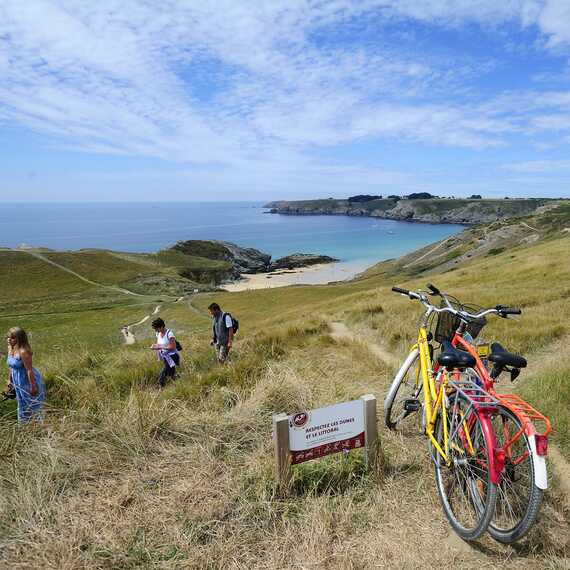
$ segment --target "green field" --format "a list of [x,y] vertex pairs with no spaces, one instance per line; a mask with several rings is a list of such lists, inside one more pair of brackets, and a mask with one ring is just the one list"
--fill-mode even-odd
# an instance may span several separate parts
[[[523,542],[515,547],[501,546],[486,537],[473,547],[456,542],[440,507],[424,439],[381,431],[385,462],[377,472],[365,473],[359,453],[298,465],[289,495],[281,495],[272,475],[271,413],[292,412],[375,393],[380,405],[394,373],[393,360],[406,354],[421,312],[419,305],[389,291],[392,286],[423,287],[429,281],[464,301],[482,305],[506,304],[523,307],[523,316],[507,320],[491,318],[481,336],[524,354],[531,364],[512,388],[551,417],[554,429],[551,440],[570,461],[569,426],[570,205],[562,204],[544,213],[470,229],[442,244],[434,244],[399,260],[380,263],[356,281],[320,286],[301,286],[234,293],[215,291],[177,296],[151,293],[134,296],[116,289],[157,273],[165,279],[178,273],[178,252],[156,257],[90,252],[84,260],[50,252],[56,261],[102,285],[91,285],[26,253],[2,252],[2,327],[21,324],[32,332],[36,360],[47,376],[48,414],[45,428],[16,429],[13,422],[13,404],[0,404],[0,562],[11,568],[376,568],[436,566],[471,568],[568,568],[570,549],[569,518],[561,483],[553,477],[538,524]],[[153,337],[148,321],[132,328],[138,342],[124,347],[118,328],[151,314],[156,308],[184,345],[181,377],[160,393],[156,387],[157,364],[147,347]],[[208,344],[210,328],[206,307],[215,300],[241,320],[232,364],[219,367]],[[339,339],[330,334],[333,321],[343,322],[356,337]],[[391,358],[379,358],[357,338],[381,347]]]

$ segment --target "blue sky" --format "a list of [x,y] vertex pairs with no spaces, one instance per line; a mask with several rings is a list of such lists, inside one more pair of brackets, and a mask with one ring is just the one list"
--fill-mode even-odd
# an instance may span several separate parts
[[134,0],[2,0],[0,7],[0,200],[259,200],[335,196],[367,192],[386,194],[425,191],[448,196],[570,196],[570,0],[261,0],[246,1]]

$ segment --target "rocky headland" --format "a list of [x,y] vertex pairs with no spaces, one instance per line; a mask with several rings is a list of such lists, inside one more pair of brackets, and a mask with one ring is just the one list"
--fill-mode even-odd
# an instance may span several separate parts
[[[243,247],[230,242],[211,240],[188,240],[178,242],[169,250],[182,254],[192,261],[180,272],[183,276],[198,282],[205,282],[212,281],[217,284],[222,282],[235,280],[246,274],[269,273],[282,270],[293,270],[321,264],[333,263],[340,260],[326,255],[306,253],[296,253],[273,260],[271,255],[254,248]],[[208,260],[212,264],[198,263],[198,259]]]
[[270,202],[264,206],[270,209],[269,213],[288,215],[342,215],[371,217],[412,222],[435,223],[450,223],[470,225],[481,223],[488,223],[518,216],[528,215],[553,201],[544,199],[444,199],[440,198],[426,199],[403,199],[396,197],[358,201],[332,199]]

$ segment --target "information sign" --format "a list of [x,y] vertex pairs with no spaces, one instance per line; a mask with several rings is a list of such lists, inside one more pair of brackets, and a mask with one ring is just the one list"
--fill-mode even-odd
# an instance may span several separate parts
[[326,456],[330,454],[365,447],[365,408],[363,399],[359,399],[313,410],[300,412],[289,416],[289,445],[291,464],[296,464]]

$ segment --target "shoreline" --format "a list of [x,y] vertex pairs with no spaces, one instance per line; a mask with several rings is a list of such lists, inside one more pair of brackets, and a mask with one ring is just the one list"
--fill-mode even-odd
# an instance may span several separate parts
[[313,266],[289,270],[251,274],[243,274],[238,281],[222,284],[221,289],[228,292],[237,292],[282,287],[294,285],[324,285],[332,282],[345,281],[354,278],[376,262],[337,262],[333,263],[319,264]]
[[352,214],[348,212],[296,212],[274,211],[267,210],[262,214],[292,216],[302,216],[306,217],[313,216],[342,216],[358,218],[366,218],[370,219],[394,221],[415,224],[442,225],[454,225],[463,226],[466,228],[472,227],[480,223],[487,223],[485,222],[471,222],[437,221],[425,220],[414,218],[405,218],[382,216],[376,216],[364,214]]

